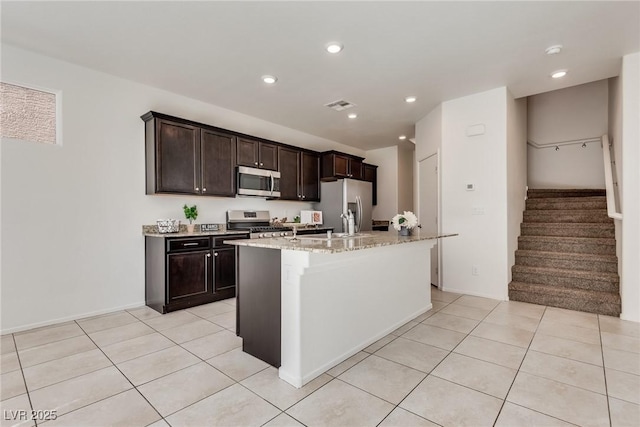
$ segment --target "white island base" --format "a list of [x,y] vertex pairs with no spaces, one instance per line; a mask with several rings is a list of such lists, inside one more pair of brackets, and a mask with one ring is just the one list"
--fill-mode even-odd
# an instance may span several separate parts
[[350,357],[409,321],[432,308],[430,293],[430,250],[436,242],[436,238],[401,244],[335,253],[321,253],[281,249],[281,365],[279,369],[279,377],[298,388],[302,386],[336,365]]

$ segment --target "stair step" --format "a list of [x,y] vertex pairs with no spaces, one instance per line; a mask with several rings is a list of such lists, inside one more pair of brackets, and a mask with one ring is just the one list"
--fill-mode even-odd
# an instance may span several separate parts
[[533,222],[540,223],[606,223],[614,221],[608,217],[606,209],[594,209],[592,210],[527,210],[523,212],[523,222],[529,223]]
[[575,237],[615,238],[615,228],[613,223],[521,223],[521,236],[542,236]]
[[618,317],[621,311],[621,300],[618,293],[594,291],[571,288],[566,288],[551,286],[540,284],[533,284],[514,281],[509,284],[509,299],[513,301],[518,301],[562,308]]
[[578,210],[601,209],[606,209],[606,197],[599,196],[597,197],[577,197],[545,198],[539,198],[527,199],[526,204],[526,210]]
[[606,191],[603,189],[529,189],[527,193],[528,199],[533,198],[555,198],[578,197],[606,196]]
[[561,287],[575,288],[608,292],[619,292],[619,276],[615,273],[585,271],[534,267],[519,265],[512,266],[512,280],[520,282],[550,285]]
[[525,250],[532,250],[552,252],[562,252],[591,254],[616,255],[616,241],[612,238],[593,238],[571,237],[541,236],[520,236],[518,239],[518,249]]
[[515,253],[515,264],[519,265],[533,267],[552,268],[587,271],[593,271],[613,273],[617,273],[618,269],[618,261],[616,256],[610,255],[583,254],[540,251],[518,250]]

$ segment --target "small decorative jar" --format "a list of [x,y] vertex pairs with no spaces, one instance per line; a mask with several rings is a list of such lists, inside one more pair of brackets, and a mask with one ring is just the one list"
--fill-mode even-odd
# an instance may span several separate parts
[[401,227],[400,231],[398,232],[400,236],[408,236],[412,235],[412,232],[413,230],[406,227]]

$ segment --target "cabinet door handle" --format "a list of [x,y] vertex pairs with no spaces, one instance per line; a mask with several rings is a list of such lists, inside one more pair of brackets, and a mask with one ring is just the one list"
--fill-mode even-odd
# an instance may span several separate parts
[[196,242],[192,242],[188,243],[183,243],[183,246],[196,246],[199,244]]
[[195,191],[199,191],[199,187],[195,187]]
[[202,191],[205,192],[206,192],[206,188],[203,188]]
[[307,197],[303,195],[302,198],[305,199]]
[[207,262],[210,257],[210,253],[207,253],[205,257],[205,290],[209,291],[208,290],[208,265],[209,263]]
[[214,256],[217,257],[218,255],[218,253],[216,252],[214,252]]
[[261,166],[263,166],[265,164],[261,162],[260,165]]
[[254,166],[255,164],[257,167],[258,163],[259,162],[254,162]]

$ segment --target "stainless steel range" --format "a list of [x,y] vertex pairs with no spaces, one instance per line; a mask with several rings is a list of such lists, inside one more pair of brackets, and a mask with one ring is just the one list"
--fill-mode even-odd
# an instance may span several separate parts
[[288,227],[276,226],[270,225],[270,215],[269,211],[253,210],[249,211],[237,210],[229,210],[227,213],[227,230],[238,230],[249,231],[251,238],[269,238],[291,236],[293,235],[292,229]]

